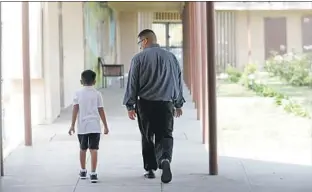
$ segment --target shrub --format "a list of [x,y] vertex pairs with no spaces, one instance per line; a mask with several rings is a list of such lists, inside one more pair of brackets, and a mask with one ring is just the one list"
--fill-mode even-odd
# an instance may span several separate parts
[[282,106],[285,111],[289,113],[292,113],[297,116],[310,118],[310,115],[308,111],[304,109],[301,105],[292,100],[287,96],[283,94],[278,92],[272,88],[267,85],[260,83],[258,83],[255,79],[249,78],[247,79],[248,83],[248,88],[256,93],[257,95],[265,97],[269,97],[274,98],[275,104],[279,106]]
[[266,61],[265,66],[266,71],[268,71],[271,76],[278,76],[290,84],[296,86],[311,86],[312,84],[311,64],[309,55],[305,54],[287,53],[288,54],[280,55],[273,55]]
[[240,78],[241,78],[242,74],[239,70],[229,65],[226,69],[226,72],[228,76],[228,80],[231,82],[235,83],[239,82]]
[[255,75],[257,71],[257,65],[253,64],[247,64],[244,69],[244,72],[241,79],[241,84],[245,86],[247,88],[251,88],[249,87],[253,85],[253,83],[254,79],[255,81]]

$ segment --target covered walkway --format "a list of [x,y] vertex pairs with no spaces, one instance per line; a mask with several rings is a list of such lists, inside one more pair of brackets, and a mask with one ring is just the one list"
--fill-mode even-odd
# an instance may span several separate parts
[[[19,139],[28,147],[20,145],[6,156],[4,163],[4,176],[0,180],[0,192],[67,192],[91,190],[95,191],[176,192],[207,192],[211,191],[230,192],[234,191],[247,192],[310,192],[312,188],[311,180],[312,172],[309,161],[306,166],[286,163],[274,163],[238,157],[232,154],[239,152],[248,157],[248,150],[243,149],[250,147],[250,151],[255,149],[252,143],[243,142],[245,136],[253,135],[251,130],[245,135],[252,123],[236,128],[242,132],[235,133],[230,113],[244,112],[246,103],[253,103],[254,98],[249,99],[218,98],[216,91],[215,65],[214,2],[154,2],[152,6],[147,3],[131,2],[126,3],[118,2],[98,3],[64,2],[60,3],[46,2],[41,4],[42,24],[42,37],[40,57],[30,61],[27,46],[30,41],[24,32],[24,60],[19,62],[24,68],[14,75],[12,86],[17,93],[14,98],[15,112],[22,107],[23,102],[19,102],[24,94],[25,113],[18,114],[19,120],[11,119],[11,135],[18,134]],[[136,37],[139,30],[153,27],[154,21],[166,23],[166,32],[162,36],[168,36],[168,23],[173,21],[163,16],[168,12],[178,16],[174,23],[183,23],[183,45],[171,45],[172,39],[158,35],[161,43],[165,42],[163,47],[170,50],[183,48],[181,63],[184,73],[186,103],[183,117],[175,121],[175,142],[173,164],[173,182],[167,185],[161,184],[159,179],[145,180],[143,174],[140,136],[136,122],[128,120],[124,106],[121,105],[124,89],[120,88],[118,78],[112,78],[105,82],[109,88],[102,88],[102,72],[98,58],[105,60],[107,65],[123,64],[127,74],[131,57],[139,51]],[[99,183],[93,184],[78,179],[79,163],[77,138],[68,136],[67,132],[70,119],[70,109],[72,94],[79,86],[79,74],[84,69],[94,69],[98,76],[96,87],[102,91],[111,133],[102,139],[99,161]],[[255,136],[247,139],[257,138],[261,144],[257,150],[264,152],[269,146],[264,138]],[[22,14],[28,15],[27,3],[23,3]],[[23,20],[23,31],[28,28],[26,16]],[[229,108],[233,102],[237,102],[239,109]],[[285,157],[295,154],[295,150],[290,152]],[[310,137],[303,142],[311,142]],[[280,154],[271,152],[276,157]],[[310,149],[305,147],[304,152]]]
[[199,128],[199,123],[196,118],[190,95],[186,95],[187,102],[185,109],[184,117],[176,121],[175,130],[175,144],[173,164],[173,180],[171,184],[161,185],[159,177],[153,180],[144,179],[142,166],[140,137],[136,123],[129,120],[125,115],[124,109],[120,104],[124,91],[118,87],[118,81],[115,86],[102,91],[107,112],[111,133],[108,137],[103,137],[99,159],[99,183],[91,184],[87,181],[81,181],[78,176],[79,166],[76,136],[72,137],[67,135],[68,122],[70,121],[70,111],[64,111],[58,121],[51,125],[37,127],[34,132],[34,142],[32,148],[19,146],[5,161],[5,176],[0,181],[0,192],[69,192],[96,191],[123,192],[127,191],[146,192],[212,192],[216,191],[223,192],[229,192],[236,190],[243,192],[291,192],[295,191],[308,192],[312,187],[310,182],[311,170],[304,166],[271,163],[221,156],[219,160],[220,170],[219,176],[208,176],[208,156],[204,146],[201,142],[201,132]]

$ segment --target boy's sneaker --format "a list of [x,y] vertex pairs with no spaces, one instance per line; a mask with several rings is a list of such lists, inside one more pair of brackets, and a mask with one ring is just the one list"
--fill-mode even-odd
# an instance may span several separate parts
[[81,170],[79,174],[81,180],[82,179],[86,179],[87,177],[87,170]]
[[91,173],[90,175],[90,179],[91,183],[97,183],[98,179],[98,177],[96,173]]

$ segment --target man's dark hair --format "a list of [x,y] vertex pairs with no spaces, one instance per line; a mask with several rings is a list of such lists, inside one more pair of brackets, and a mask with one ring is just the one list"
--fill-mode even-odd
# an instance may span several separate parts
[[139,38],[143,38],[143,37],[148,39],[152,41],[152,42],[156,42],[157,40],[156,34],[155,34],[153,30],[148,29],[144,29],[144,30],[140,32],[138,36]]
[[92,85],[96,79],[96,73],[94,71],[90,70],[86,70],[81,73],[81,78],[84,84],[88,85]]

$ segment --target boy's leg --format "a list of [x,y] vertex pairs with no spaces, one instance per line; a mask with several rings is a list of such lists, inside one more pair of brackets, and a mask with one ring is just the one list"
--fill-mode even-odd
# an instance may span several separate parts
[[98,155],[97,150],[92,149],[91,151],[90,149],[91,157],[91,171],[92,173],[96,173],[97,163]]
[[80,162],[81,168],[82,170],[86,170],[86,151],[88,150],[82,150],[81,148],[80,153]]
[[98,157],[98,153],[100,138],[101,134],[99,133],[91,133],[93,134],[89,134],[89,147],[91,155],[91,174],[90,179],[91,177],[91,182],[97,182],[97,176],[96,172],[97,166]]
[[80,176],[81,179],[85,179],[87,177],[86,162],[86,152],[88,148],[88,135],[85,135],[81,134],[83,135],[78,135],[78,137],[80,145],[80,163],[81,167]]

